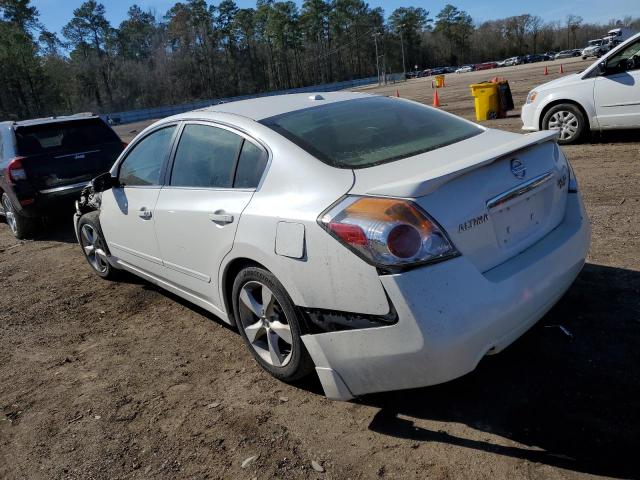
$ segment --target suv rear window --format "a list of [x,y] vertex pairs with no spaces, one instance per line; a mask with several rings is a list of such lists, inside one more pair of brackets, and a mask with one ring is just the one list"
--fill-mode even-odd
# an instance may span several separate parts
[[16,128],[17,147],[19,155],[35,155],[43,153],[54,153],[61,151],[84,149],[91,146],[120,141],[116,133],[100,119],[77,120],[66,122],[24,126]]
[[416,155],[458,142],[481,133],[482,129],[476,125],[434,109],[410,102],[384,97],[373,97],[337,102],[295,111],[265,119],[260,122],[276,131],[322,161],[338,168],[364,168]]

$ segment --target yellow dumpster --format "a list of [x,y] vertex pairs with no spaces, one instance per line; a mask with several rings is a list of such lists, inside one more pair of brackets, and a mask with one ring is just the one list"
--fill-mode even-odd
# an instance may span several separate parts
[[445,75],[439,74],[441,75],[435,75],[435,84],[436,88],[440,88],[445,86]]
[[470,86],[472,95],[475,99],[475,107],[476,117],[477,121],[498,118],[500,108],[499,107],[498,85],[495,83],[488,83],[472,84]]

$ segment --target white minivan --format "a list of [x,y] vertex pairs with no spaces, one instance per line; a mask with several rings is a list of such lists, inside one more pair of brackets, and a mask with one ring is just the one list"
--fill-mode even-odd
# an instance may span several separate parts
[[536,87],[529,93],[521,115],[524,130],[532,131],[541,130],[559,130],[558,143],[567,144],[579,140],[586,131],[593,131],[640,128],[640,34],[637,34],[613,50],[582,72],[572,74]]

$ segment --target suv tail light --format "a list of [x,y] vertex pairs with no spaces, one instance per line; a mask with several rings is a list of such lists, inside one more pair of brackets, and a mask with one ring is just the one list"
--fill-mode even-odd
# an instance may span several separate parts
[[23,157],[16,157],[11,161],[7,167],[8,178],[11,183],[15,183],[20,180],[26,180],[27,176],[22,164]]
[[388,198],[347,196],[331,207],[319,217],[318,222],[321,226],[342,243],[368,262],[379,267],[402,267],[439,261],[459,255],[444,231],[431,217],[411,201]]

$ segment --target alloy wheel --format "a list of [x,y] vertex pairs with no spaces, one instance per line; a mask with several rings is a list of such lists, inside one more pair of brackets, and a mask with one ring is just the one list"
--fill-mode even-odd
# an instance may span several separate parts
[[13,207],[8,197],[6,195],[2,197],[2,202],[5,215],[6,221],[14,235],[17,233],[17,224],[15,214]]
[[94,269],[100,273],[105,273],[108,268],[107,256],[100,237],[94,228],[88,224],[83,224],[81,231],[81,243],[87,258]]
[[570,140],[575,137],[579,130],[579,122],[576,116],[571,111],[561,110],[552,114],[549,120],[548,125],[549,129],[554,130],[560,130],[560,140]]
[[242,327],[249,342],[260,358],[270,365],[277,367],[285,367],[291,359],[293,351],[293,343],[291,329],[283,310],[273,292],[265,285],[257,281],[250,281],[245,284],[240,291],[239,298],[239,305]]

